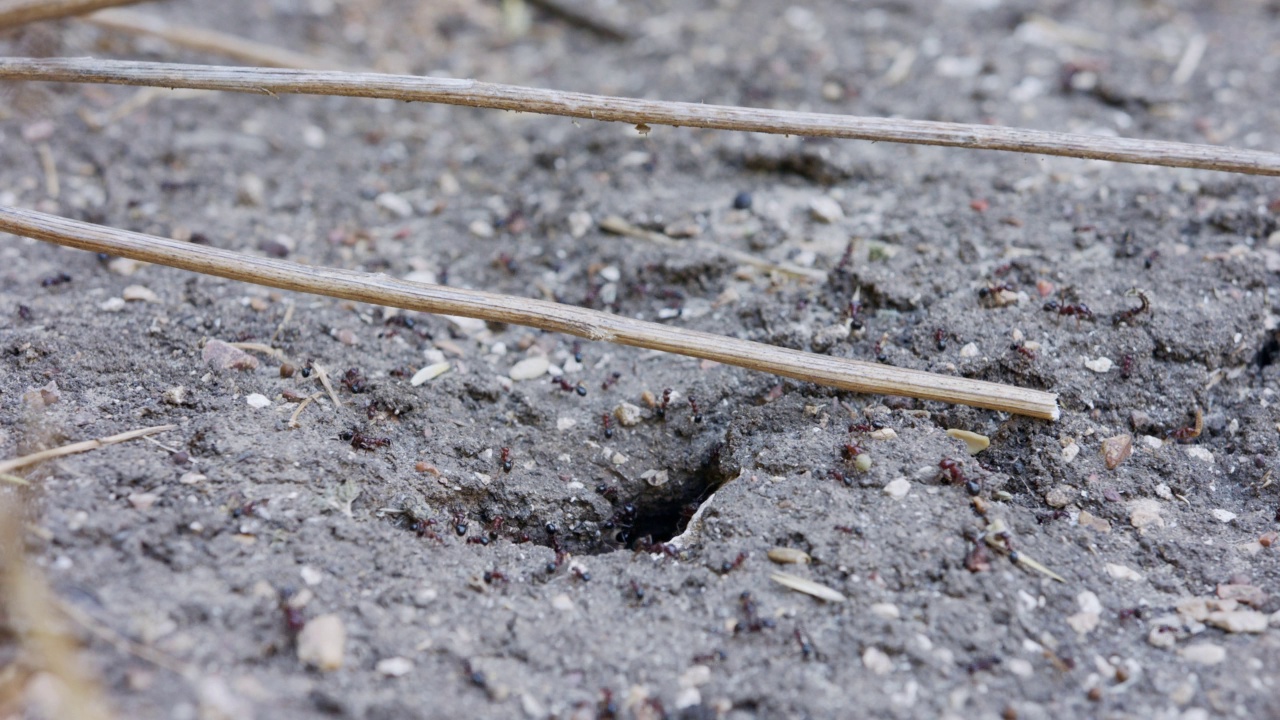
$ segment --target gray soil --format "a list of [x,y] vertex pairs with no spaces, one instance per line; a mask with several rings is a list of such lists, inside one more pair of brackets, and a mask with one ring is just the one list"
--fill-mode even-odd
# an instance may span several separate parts
[[[1059,392],[1064,417],[1053,423],[937,403],[850,394],[725,366],[548,334],[286,293],[4,237],[0,244],[0,457],[169,422],[175,431],[51,462],[26,472],[29,515],[28,553],[57,594],[100,628],[76,632],[120,718],[717,717],[1278,717],[1277,547],[1277,322],[1269,297],[1280,281],[1280,183],[1266,179],[1008,154],[657,128],[370,100],[238,95],[163,96],[94,130],[86,122],[134,96],[130,88],[53,86],[11,90],[0,130],[0,202],[229,249],[564,302],[821,353]],[[528,34],[510,37],[495,4],[285,0],[273,3],[164,3],[141,10],[361,66],[629,96],[1009,125],[1276,149],[1280,79],[1276,2],[899,1],[876,8],[831,0],[784,8],[764,0],[579,2],[633,32],[620,43],[535,9]],[[226,61],[72,23],[54,26],[56,54],[203,62]],[[340,668],[322,672],[299,659],[297,625],[335,614],[347,635]],[[826,270],[826,282],[803,283],[746,269],[697,242]],[[269,343],[255,370],[219,369],[204,358],[211,341]],[[847,599],[826,603],[773,582],[779,569],[821,583]],[[516,361],[544,354],[567,381],[508,379]],[[677,238],[670,246],[602,231],[609,215]],[[288,426],[299,399],[321,391],[314,366],[328,370],[342,406],[319,396]],[[0,634],[0,665],[24,667],[20,627]],[[1133,455],[1108,468],[1102,441],[1129,435]],[[765,556],[772,547],[801,549],[813,562],[782,568]],[[991,448],[971,457],[949,427],[988,435]],[[602,423],[624,401],[641,408],[636,424]],[[450,371],[415,387],[409,377],[441,359]],[[1206,42],[1202,60],[1175,73],[1196,37]],[[2,54],[30,53],[31,31],[0,46]],[[40,146],[58,170],[58,195],[51,197]],[[810,205],[826,196],[842,209],[822,221]],[[1049,302],[1092,309],[1085,318],[1044,309]],[[154,292],[153,300],[117,301],[134,284]],[[873,460],[861,473],[844,447],[855,445]],[[641,400],[673,390],[666,412]]]

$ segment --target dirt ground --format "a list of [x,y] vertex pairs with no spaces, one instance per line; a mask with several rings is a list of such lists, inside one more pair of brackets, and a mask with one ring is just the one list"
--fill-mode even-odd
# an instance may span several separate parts
[[[386,101],[165,92],[132,110],[127,87],[9,88],[0,126],[0,202],[240,251],[571,303],[757,341],[1060,392],[1063,417],[1056,424],[936,403],[849,394],[724,366],[527,330],[286,293],[4,237],[0,247],[0,458],[167,422],[177,430],[37,466],[5,499],[28,501],[28,559],[83,620],[74,629],[116,715],[129,718],[758,717],[1142,718],[1279,717],[1280,609],[1277,340],[1271,294],[1280,283],[1280,182],[1225,174],[958,150],[631,126]],[[1280,147],[1280,7],[1274,2],[824,1],[785,7],[761,0],[574,0],[631,33],[622,42],[534,8],[527,33],[515,32],[495,3],[328,0],[216,3],[174,0],[138,10],[279,45],[344,65],[642,97],[1018,126],[1268,148]],[[71,21],[2,41],[0,52],[231,62]],[[54,714],[58,694],[12,622],[0,636],[0,682],[19,697],[6,716]],[[725,258],[716,245],[826,271],[825,283],[772,277]],[[826,603],[773,582],[778,570],[816,581],[846,598]],[[666,245],[601,229],[612,216],[675,239]],[[512,381],[511,367],[544,356],[553,374]],[[219,342],[260,343],[280,352],[226,358]],[[971,457],[951,428],[988,435],[990,449]],[[812,562],[782,567],[765,554],[776,547],[803,551]],[[415,387],[417,370],[444,361],[449,370]],[[325,370],[341,406],[324,393],[316,379]]]

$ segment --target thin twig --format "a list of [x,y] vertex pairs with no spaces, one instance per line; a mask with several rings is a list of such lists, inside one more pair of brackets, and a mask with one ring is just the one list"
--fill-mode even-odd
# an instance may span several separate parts
[[[324,367],[313,361],[311,365],[319,381],[335,405],[335,409],[342,407],[342,403],[337,395],[335,390]],[[218,273],[209,273],[213,275]]]
[[0,230],[84,250],[100,252],[278,288],[424,312],[467,317],[526,326],[598,340],[697,357],[856,392],[899,395],[981,407],[1055,420],[1059,414],[1054,393],[820,355],[670,326],[552,302],[415,282],[346,270],[308,266],[110,228],[23,209],[0,207]]
[[[776,272],[798,278],[810,280],[823,281],[828,277],[825,272],[802,267],[789,263],[774,263],[748,253],[724,246],[718,243],[704,240],[695,240],[688,243],[736,262],[754,267],[765,272]],[[679,247],[682,243],[662,234],[639,227],[618,216],[611,215],[604,218],[600,223],[600,228],[606,232],[645,240],[668,248]]]
[[1261,175],[1280,175],[1280,154],[1215,146],[967,124],[850,116],[612,97],[488,83],[473,80],[397,75],[211,66],[83,59],[0,58],[0,80],[91,82],[125,85],[207,89],[271,95],[290,94],[333,95],[429,102],[556,115],[649,126],[653,124],[817,137],[843,138],[1031,153]]
[[57,457],[84,452],[170,430],[176,429],[177,425],[162,425],[134,430],[112,436],[97,439],[78,442],[12,459],[0,463],[0,473],[8,473],[14,470]]
[[623,42],[628,40],[632,37],[629,32],[609,21],[597,16],[586,9],[572,5],[561,0],[528,0],[530,4],[534,5],[570,24],[581,28],[608,40]]
[[177,46],[192,50],[214,53],[241,61],[270,67],[318,70],[330,70],[342,67],[340,63],[330,62],[323,59],[202,27],[173,24],[153,15],[130,10],[105,10],[86,17],[85,21],[106,29],[130,34],[156,37]]
[[144,0],[0,0],[0,29],[5,29],[29,23],[75,16],[90,13],[104,8],[134,4]]
[[301,426],[298,420],[304,408],[325,393],[317,392],[304,398],[292,414],[288,422],[288,428],[295,429]]

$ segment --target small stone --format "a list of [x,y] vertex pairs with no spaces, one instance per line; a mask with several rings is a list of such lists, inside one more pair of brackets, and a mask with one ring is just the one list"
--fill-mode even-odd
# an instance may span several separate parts
[[621,278],[621,273],[618,267],[613,265],[609,265],[601,269],[599,272],[601,278],[608,282],[618,282]]
[[508,375],[511,379],[516,381],[527,380],[537,378],[547,373],[550,366],[550,362],[546,356],[535,355],[518,362],[510,368]]
[[413,206],[408,200],[401,196],[390,192],[384,192],[375,197],[375,205],[402,219],[410,218],[414,212]]
[[1081,527],[1089,528],[1097,532],[1105,534],[1111,532],[1111,525],[1109,521],[1104,519],[1098,518],[1090,513],[1086,510],[1082,510],[1078,518],[1078,522]]
[[304,565],[299,569],[300,577],[307,586],[315,586],[321,583],[324,577],[321,571],[309,565]]
[[875,647],[869,647],[862,653],[862,661],[867,670],[876,675],[886,675],[893,671],[893,663],[890,657],[883,651]]
[[692,666],[682,674],[678,681],[681,687],[699,687],[705,685],[711,681],[711,669],[707,665],[701,664],[697,664]]
[[1143,577],[1140,573],[1124,565],[1111,563],[1106,563],[1104,567],[1109,576],[1118,580],[1135,581],[1142,581]]
[[650,469],[641,474],[641,479],[645,480],[647,484],[653,487],[660,487],[666,484],[670,478],[667,470],[660,470]]
[[1226,650],[1221,646],[1209,643],[1196,643],[1183,648],[1179,653],[1183,659],[1196,664],[1205,665],[1216,665],[1222,663],[1226,658]]
[[1142,443],[1153,450],[1158,450],[1162,448],[1165,442],[1160,438],[1149,435],[1142,435],[1141,438]]
[[180,484],[189,485],[193,485],[198,484],[206,480],[207,476],[197,472],[192,471],[183,474],[179,479]]
[[381,660],[376,664],[375,669],[378,673],[387,677],[400,677],[405,675],[412,671],[414,667],[413,661],[407,658],[401,657],[392,657]]
[[468,225],[469,232],[477,237],[484,239],[492,238],[495,233],[493,225],[487,221],[481,220],[475,220]]
[[1214,457],[1211,451],[1199,446],[1191,446],[1186,448],[1186,454],[1190,457],[1201,461],[1211,465],[1214,463]]
[[1212,509],[1210,512],[1217,521],[1224,523],[1228,523],[1234,520],[1238,517],[1236,513],[1231,512],[1224,509]]
[[1045,497],[1045,501],[1048,506],[1057,509],[1063,508],[1070,504],[1071,500],[1069,492],[1060,485],[1048,491]]
[[880,618],[892,620],[900,618],[900,610],[894,603],[874,603],[868,607],[870,613]]
[[99,309],[105,312],[120,312],[126,307],[126,303],[124,299],[119,297],[112,297],[98,304]]
[[216,369],[255,370],[259,364],[258,360],[236,347],[217,339],[209,339],[202,350],[202,359]]
[[1030,662],[1022,658],[1014,658],[1007,661],[1006,666],[1009,670],[1011,674],[1021,678],[1028,678],[1032,676],[1034,672],[1034,668]]
[[977,345],[972,342],[965,344],[960,350],[958,355],[962,358],[969,358],[976,357],[980,354]]
[[1065,463],[1071,463],[1078,455],[1081,450],[1080,445],[1074,442],[1072,442],[1062,449],[1062,458]]
[[130,301],[158,303],[159,299],[157,295],[147,287],[140,285],[130,285],[123,290],[122,297],[125,301]]
[[1268,627],[1268,615],[1254,610],[1235,610],[1233,611],[1219,611],[1210,613],[1206,621],[1208,625],[1214,626],[1231,633],[1264,633]]
[[636,426],[642,419],[642,410],[638,406],[624,402],[615,407],[613,413],[619,424],[626,427]]
[[1096,373],[1107,373],[1113,366],[1113,362],[1108,358],[1104,356],[1096,359],[1086,361],[1084,366],[1088,369]]
[[344,345],[351,346],[355,346],[359,344],[359,339],[355,332],[347,328],[343,328],[337,330],[334,334],[334,338]]
[[1130,523],[1133,527],[1140,529],[1151,527],[1164,527],[1165,524],[1161,515],[1159,503],[1152,500],[1139,500],[1133,502],[1131,506]]
[[1237,583],[1219,584],[1216,589],[1217,596],[1223,600],[1235,600],[1242,604],[1249,605],[1256,608],[1263,606],[1269,601],[1269,595],[1259,587],[1251,584]]
[[615,465],[619,466],[625,464],[628,460],[627,456],[623,455],[624,454],[617,452],[613,452],[609,460]]
[[251,407],[258,409],[269,407],[272,404],[270,399],[264,395],[257,393],[251,393],[245,399],[247,404]]
[[702,697],[700,691],[694,687],[686,687],[679,691],[674,700],[674,704],[677,711],[700,706],[702,703]]
[[811,557],[803,551],[793,548],[778,547],[770,549],[767,553],[767,557],[776,564],[809,564],[811,561]]
[[107,264],[108,270],[116,274],[124,276],[130,276],[137,272],[143,264],[141,262],[128,258],[117,257],[111,259]]
[[1104,439],[1101,444],[1101,452],[1103,456],[1104,463],[1108,470],[1113,470],[1126,460],[1132,455],[1132,437],[1126,433]]
[[836,222],[844,217],[843,211],[840,205],[835,199],[825,195],[811,199],[809,203],[809,211],[813,218],[821,222],[830,224]]
[[572,611],[574,608],[574,604],[572,600],[567,594],[562,593],[552,597],[551,604],[554,609],[565,612]]
[[29,390],[22,395],[22,401],[29,408],[33,410],[39,410],[51,405],[58,403],[61,397],[60,390],[55,380],[51,380],[42,387]]
[[246,173],[240,176],[237,186],[237,202],[242,205],[255,206],[260,206],[264,204],[266,187],[262,178],[251,173]]
[[413,375],[410,381],[411,386],[417,387],[441,375],[449,370],[451,366],[449,362],[437,362],[422,368]]
[[734,197],[732,204],[732,208],[739,210],[746,210],[751,209],[753,202],[753,198],[750,192],[743,191],[737,193]]
[[165,390],[162,394],[162,398],[165,403],[176,406],[180,406],[186,404],[189,394],[187,388],[182,385],[178,385]]
[[1158,497],[1164,500],[1173,500],[1174,498],[1171,488],[1166,483],[1160,483],[1155,487],[1155,492]]
[[576,211],[569,214],[568,218],[569,230],[570,236],[575,239],[580,239],[589,231],[594,224],[592,216],[588,213],[584,211]]
[[134,509],[145,511],[151,508],[158,501],[159,496],[153,493],[135,493],[129,495],[127,499]]
[[573,418],[565,416],[557,417],[557,431],[565,431],[570,429],[577,425],[577,420]]
[[904,498],[909,494],[911,488],[911,484],[906,478],[899,478],[890,482],[883,488],[883,492],[894,500],[900,500]]
[[872,439],[883,441],[891,440],[896,438],[897,434],[895,430],[891,428],[881,428],[873,431],[868,435]]
[[337,614],[325,614],[317,617],[307,622],[297,636],[297,656],[299,661],[322,671],[332,671],[341,668],[344,660],[346,635],[344,623]]
[[1081,612],[1072,615],[1066,618],[1067,624],[1080,635],[1086,635],[1097,627],[1100,621],[1100,616],[1098,613],[1086,612]]

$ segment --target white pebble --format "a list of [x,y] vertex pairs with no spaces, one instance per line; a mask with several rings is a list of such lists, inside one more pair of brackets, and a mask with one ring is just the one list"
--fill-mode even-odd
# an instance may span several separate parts
[[1104,356],[1093,360],[1089,360],[1085,362],[1085,367],[1090,370],[1097,373],[1107,373],[1113,366],[1113,362],[1108,358]]
[[911,485],[907,479],[903,478],[899,478],[890,482],[883,488],[883,492],[894,500],[900,500],[906,497],[910,491]]
[[1194,446],[1186,447],[1186,452],[1189,457],[1199,460],[1209,464],[1214,464],[1214,456],[1210,451],[1202,447]]
[[1065,463],[1069,463],[1073,461],[1079,453],[1081,449],[1077,443],[1073,442],[1062,449],[1062,458]]
[[389,192],[385,192],[378,195],[375,199],[375,205],[402,219],[411,217],[414,212],[412,204],[406,199],[399,195]]
[[971,341],[962,347],[959,352],[959,356],[963,358],[977,357],[979,354],[979,350],[976,344]]
[[890,657],[883,651],[875,647],[869,647],[862,653],[862,661],[864,665],[872,674],[879,675],[885,675],[889,673],[893,670],[893,663]]
[[105,312],[120,312],[125,308],[126,304],[125,299],[118,297],[112,297],[102,302],[98,305],[99,309]]
[[413,661],[407,658],[401,657],[393,657],[380,660],[375,667],[376,671],[380,674],[389,677],[400,677],[412,671],[414,667]]
[[1183,648],[1180,653],[1184,660],[1201,665],[1218,665],[1226,659],[1226,650],[1221,646],[1208,643],[1196,643]]
[[130,285],[123,290],[122,297],[125,301],[138,301],[155,303],[159,302],[159,298],[154,292],[142,285]]
[[330,671],[338,669],[342,666],[345,652],[345,627],[340,617],[332,614],[318,616],[305,624],[297,639],[297,655],[300,662],[313,666],[322,671]]
[[618,267],[612,265],[602,268],[599,272],[600,277],[609,282],[617,282],[621,279],[621,274]]
[[252,407],[259,409],[268,407],[272,404],[270,399],[259,393],[251,393],[245,399],[247,404]]
[[809,201],[809,209],[812,216],[817,220],[824,223],[833,223],[844,217],[843,211],[839,203],[829,196],[818,196]]
[[640,422],[642,417],[642,411],[638,406],[624,402],[614,408],[614,415],[620,425],[628,427],[634,426]]
[[1143,576],[1135,570],[1121,564],[1107,563],[1104,567],[1107,573],[1113,578],[1120,580],[1135,581],[1135,582],[1143,580]]
[[1210,511],[1214,518],[1223,523],[1229,523],[1238,517],[1236,513],[1223,509],[1214,509]]
[[302,579],[306,585],[311,586],[318,585],[323,579],[323,573],[319,570],[313,567],[304,564],[299,571]]

